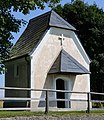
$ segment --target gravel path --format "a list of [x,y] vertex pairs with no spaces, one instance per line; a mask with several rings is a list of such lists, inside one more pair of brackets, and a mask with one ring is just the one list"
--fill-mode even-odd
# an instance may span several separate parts
[[66,116],[68,117],[62,116],[58,117],[46,116],[39,116],[25,117],[19,117],[5,118],[0,118],[0,120],[104,120],[104,115],[85,115],[81,116]]

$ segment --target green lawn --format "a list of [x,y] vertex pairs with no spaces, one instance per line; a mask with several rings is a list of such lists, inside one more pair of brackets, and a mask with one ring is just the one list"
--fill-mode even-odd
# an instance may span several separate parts
[[23,111],[0,111],[0,118],[12,117],[23,116],[29,116],[27,117],[32,116],[40,116],[45,114],[42,112],[37,112]]
[[[0,111],[0,118],[13,117],[22,116],[26,117],[26,116],[30,117],[28,116],[41,116],[45,115],[44,112],[37,112],[23,111]],[[89,114],[84,111],[65,111],[63,112],[50,112],[46,115],[53,116],[64,116],[77,115],[85,115]],[[103,114],[104,116],[104,110],[100,111],[91,111],[90,115],[91,114]]]

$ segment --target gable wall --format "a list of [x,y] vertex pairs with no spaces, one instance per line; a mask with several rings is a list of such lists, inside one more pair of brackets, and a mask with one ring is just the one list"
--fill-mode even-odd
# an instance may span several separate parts
[[[73,34],[74,36],[73,32],[69,31],[70,30],[65,30],[57,28],[51,28],[47,33],[37,48],[32,55],[31,64],[31,88],[40,89],[44,89],[44,85],[46,84],[47,75],[50,69],[60,52],[62,48],[60,45],[60,40],[58,40],[58,36],[59,38],[60,34],[64,34],[65,40],[63,42],[63,49],[73,57],[85,67],[88,69],[89,69],[89,61],[86,57],[85,59],[82,57],[86,55],[81,54],[85,52],[80,53],[80,48],[77,47],[77,42],[75,42],[76,39],[73,40],[71,37],[74,37]],[[90,86],[89,75],[77,75],[73,87],[73,91],[90,91]],[[41,96],[41,92],[35,92],[37,93],[32,92],[31,97],[34,96],[39,97]],[[50,83],[47,88],[50,89],[52,88],[52,84]],[[73,95],[72,97],[74,98],[78,98],[78,96]],[[72,105],[73,107],[75,106],[73,105]]]

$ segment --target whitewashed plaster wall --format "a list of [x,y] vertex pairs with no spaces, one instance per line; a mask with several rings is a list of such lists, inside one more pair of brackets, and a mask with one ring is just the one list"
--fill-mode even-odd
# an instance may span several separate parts
[[[63,49],[68,53],[80,63],[89,70],[89,65],[90,61],[88,57],[83,49],[83,48],[78,40],[76,35],[72,31],[68,30],[67,30],[56,28],[53,28],[55,27],[49,29],[40,43],[37,48],[36,48],[31,56],[31,88],[36,89],[43,89],[45,85],[45,89],[46,88],[51,89],[52,87],[52,85],[54,90],[54,86],[53,86],[51,82],[47,81],[49,78],[47,80],[47,75],[51,67],[58,56],[61,50],[62,49]],[[84,74],[86,75],[77,75],[75,80],[74,83],[72,91],[77,91],[81,92],[81,91],[85,92],[86,91],[90,91],[90,78],[88,74]],[[35,95],[35,97],[41,97],[42,93],[40,92],[32,92],[31,95],[32,99]],[[61,48],[60,41],[59,39],[58,39],[61,34],[63,34],[65,38],[64,37],[63,45]],[[34,101],[32,101],[31,106],[34,110],[34,105],[36,109],[37,106],[38,108],[38,103],[37,101],[36,105]],[[77,95],[73,95],[70,97],[78,99],[80,97]],[[51,80],[53,81],[54,84],[54,81],[59,76],[55,76],[54,80]],[[48,84],[45,82],[51,83],[46,87],[45,84]],[[86,99],[86,98],[85,94],[83,97]],[[74,107],[74,104],[71,106]],[[73,38],[75,39],[72,39]]]

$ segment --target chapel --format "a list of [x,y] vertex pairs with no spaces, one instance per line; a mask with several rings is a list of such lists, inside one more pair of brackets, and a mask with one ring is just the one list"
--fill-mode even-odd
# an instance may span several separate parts
[[[59,90],[63,90],[81,92],[90,92],[90,62],[91,62],[89,58],[76,34],[76,29],[70,24],[61,17],[55,12],[52,10],[50,11],[45,13],[30,20],[27,27],[16,43],[12,48],[10,54],[10,58],[4,62],[7,69],[7,71],[5,74],[5,87],[31,88],[32,89],[44,89]],[[77,109],[86,109],[88,103],[84,102],[72,101],[69,104],[65,101],[55,101],[55,99],[66,99],[64,98],[73,99],[83,99],[87,100],[87,98],[86,94],[71,94],[59,93],[59,94],[55,92],[50,92],[49,94],[50,104],[49,102],[50,107],[55,108],[69,108],[74,110]],[[32,91],[28,91],[6,90],[5,93],[5,97],[14,97],[37,98],[45,98],[45,94],[44,91],[40,91],[36,92]],[[42,100],[36,100],[38,101],[31,100],[30,102],[29,100],[31,110],[35,110],[39,108],[45,107],[45,102]],[[25,101],[21,103],[17,101],[11,102],[9,100],[9,103],[5,101],[5,106],[12,106],[17,102],[17,105],[20,105],[25,106]]]

